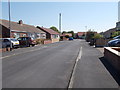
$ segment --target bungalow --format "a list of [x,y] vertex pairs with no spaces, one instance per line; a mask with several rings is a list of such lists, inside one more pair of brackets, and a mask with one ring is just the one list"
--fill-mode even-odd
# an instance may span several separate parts
[[63,36],[67,36],[72,37],[72,33],[63,33]]
[[111,38],[111,35],[115,32],[116,32],[117,29],[115,28],[111,28],[113,29],[110,29],[104,32],[103,33],[104,38]]
[[77,38],[82,39],[86,38],[85,37],[85,33],[87,32],[78,32],[77,34]]
[[42,31],[46,32],[46,39],[50,39],[52,42],[50,43],[59,42],[60,36],[61,35],[57,32],[51,29],[37,26],[38,29]]
[[[37,39],[43,38],[41,39],[46,39],[46,33],[43,31],[42,31],[35,27],[31,25],[23,24],[23,21],[21,20],[18,22],[11,22],[13,21],[10,22],[11,28],[11,30],[9,28],[9,21],[7,20],[1,20],[0,18],[0,26],[1,28],[0,29],[1,33],[0,38],[11,38],[9,37],[13,38],[26,37],[24,36],[31,37]],[[10,30],[11,31],[11,35],[10,32]]]
[[116,27],[119,32],[120,30],[120,21],[116,23]]

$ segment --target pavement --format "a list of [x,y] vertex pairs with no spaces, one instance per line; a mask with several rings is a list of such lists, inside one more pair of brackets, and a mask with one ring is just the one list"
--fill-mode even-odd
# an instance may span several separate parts
[[98,48],[97,46],[96,50],[97,49],[102,53],[104,53],[104,47],[103,47]]
[[114,79],[110,74],[105,67],[101,62],[100,58],[103,57],[103,53],[102,53],[97,49],[93,47],[91,47],[85,42],[83,40],[81,44],[82,48],[82,54],[81,58],[77,64],[77,67],[75,71],[74,80],[75,83],[73,84],[73,88],[116,88],[114,87],[118,88],[118,85]]
[[67,87],[76,88],[118,88],[118,85],[114,79],[107,70],[104,66],[100,60],[100,59],[103,55],[98,49],[91,47],[83,40],[76,40],[72,41],[64,41],[52,44],[45,45],[27,48],[19,49],[15,50],[11,52],[6,52],[2,54],[2,62],[3,88],[69,88]]

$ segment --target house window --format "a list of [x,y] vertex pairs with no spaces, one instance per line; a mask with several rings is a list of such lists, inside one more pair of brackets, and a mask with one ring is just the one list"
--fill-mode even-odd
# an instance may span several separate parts
[[17,39],[18,37],[19,39],[20,35],[19,33],[15,33],[14,32],[13,37]]
[[40,38],[41,35],[38,33],[37,34],[37,38]]
[[46,34],[42,33],[41,36],[41,38],[46,39]]
[[26,37],[26,34],[21,35],[24,37]]
[[59,38],[59,35],[55,35],[57,34],[53,35],[52,34],[52,38]]

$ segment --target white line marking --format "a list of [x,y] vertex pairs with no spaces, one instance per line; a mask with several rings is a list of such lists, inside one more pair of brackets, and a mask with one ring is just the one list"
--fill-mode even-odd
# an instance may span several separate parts
[[75,62],[75,64],[72,75],[70,81],[68,88],[72,88],[73,87],[74,77],[77,66],[79,60],[81,59],[82,55],[82,47],[81,47],[77,58]]

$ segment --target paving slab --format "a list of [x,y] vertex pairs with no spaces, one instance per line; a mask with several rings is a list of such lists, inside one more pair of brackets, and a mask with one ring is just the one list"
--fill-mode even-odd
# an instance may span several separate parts
[[83,47],[82,52],[82,56],[78,63],[77,62],[77,67],[75,71],[74,79],[73,88],[118,88],[118,85],[114,79],[111,75],[107,70],[100,60],[99,58],[104,56],[103,55],[98,49],[97,49],[93,47],[91,47],[84,41],[81,43],[82,49]]

